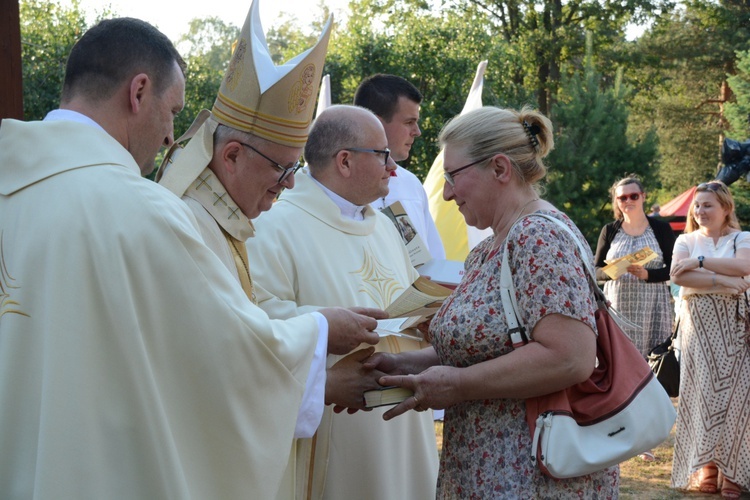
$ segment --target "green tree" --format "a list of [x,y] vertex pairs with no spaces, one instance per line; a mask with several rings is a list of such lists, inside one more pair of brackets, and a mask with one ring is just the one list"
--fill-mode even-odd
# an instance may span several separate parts
[[725,115],[730,125],[727,135],[732,138],[742,141],[746,140],[750,133],[750,51],[741,51],[737,53],[736,70],[736,74],[728,76],[727,80],[734,93],[735,101],[727,104],[725,108]]
[[725,77],[736,73],[736,50],[746,48],[750,35],[750,11],[743,0],[692,0],[684,4],[684,8],[667,12],[639,39],[632,54],[633,65],[628,77],[638,91],[632,102],[634,118],[641,127],[654,125],[658,131],[660,160],[659,176],[666,192],[673,195],[714,176],[718,165],[721,140],[729,125],[723,113],[724,102],[732,98]]
[[549,171],[547,179],[547,199],[566,212],[581,230],[593,248],[603,225],[612,220],[609,187],[618,179],[629,173],[638,174],[647,186],[654,185],[654,166],[656,155],[656,136],[652,130],[640,136],[635,136],[628,126],[629,113],[625,102],[626,92],[622,85],[618,84],[611,88],[603,88],[601,75],[595,72],[589,55],[585,70],[564,79],[559,99],[553,109],[555,132],[555,148],[549,158]]
[[461,112],[479,61],[490,60],[485,77],[484,103],[508,105],[527,101],[530,97],[523,87],[515,85],[508,77],[516,62],[504,40],[491,34],[486,28],[489,19],[477,9],[471,9],[460,15],[454,11],[439,13],[426,8],[411,9],[406,2],[385,2],[381,0],[361,0],[350,4],[351,14],[345,27],[339,27],[335,33],[327,59],[325,72],[331,75],[332,103],[351,103],[355,91],[362,79],[375,73],[390,73],[404,77],[415,85],[423,95],[420,125],[423,135],[415,142],[409,160],[402,163],[420,177],[424,178],[438,152],[436,137],[446,121]]
[[181,36],[177,44],[187,64],[186,75],[185,107],[175,120],[175,134],[179,136],[188,128],[201,109],[211,109],[219,90],[223,76],[231,58],[232,46],[239,37],[240,28],[225,23],[216,16],[204,19],[191,19],[188,32]]
[[623,41],[627,22],[644,20],[659,8],[669,8],[671,0],[630,0],[626,2],[602,2],[598,0],[579,0],[564,2],[557,0],[444,0],[443,2],[461,10],[474,6],[486,12],[492,21],[488,28],[495,34],[502,37],[514,51],[518,59],[523,62],[511,76],[515,83],[534,90],[537,100],[537,108],[543,113],[549,115],[565,72],[581,68],[576,62],[582,60],[585,50],[585,31],[594,33],[594,45],[601,51],[616,51],[619,42]]
[[63,7],[59,3],[40,0],[21,0],[19,6],[22,52],[24,119],[29,120],[38,120],[43,118],[47,112],[58,107],[68,53],[81,34],[88,29],[84,13],[80,8],[78,1],[74,0],[70,7]]

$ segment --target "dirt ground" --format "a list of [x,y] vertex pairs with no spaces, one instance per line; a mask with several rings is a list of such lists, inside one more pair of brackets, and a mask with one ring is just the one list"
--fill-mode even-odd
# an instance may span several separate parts
[[[674,429],[672,435],[660,446],[653,451],[657,460],[650,462],[646,462],[637,457],[621,464],[621,476],[620,499],[627,500],[675,500],[679,499],[702,500],[717,500],[722,498],[719,494],[709,495],[694,491],[685,491],[670,489],[670,481],[674,440]],[[438,449],[442,448],[442,429],[443,425],[441,421],[436,421],[435,426]],[[750,500],[750,493],[743,493],[741,500]]]

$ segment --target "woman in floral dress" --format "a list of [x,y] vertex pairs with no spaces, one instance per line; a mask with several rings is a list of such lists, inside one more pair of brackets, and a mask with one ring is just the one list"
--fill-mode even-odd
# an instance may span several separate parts
[[[468,224],[481,228],[491,227],[494,234],[474,248],[466,260],[464,278],[433,319],[428,330],[433,340],[430,348],[409,353],[375,355],[370,365],[397,376],[382,377],[381,383],[409,387],[415,395],[389,410],[384,418],[393,418],[407,410],[446,409],[437,498],[508,498],[574,498],[601,499],[618,497],[619,467],[614,467],[581,477],[559,480],[543,475],[531,458],[531,438],[525,418],[525,399],[563,389],[588,378],[595,366],[595,301],[582,259],[593,262],[592,254],[579,255],[577,243],[551,221],[532,215],[540,211],[564,221],[583,241],[583,237],[567,216],[539,197],[537,184],[547,173],[542,160],[553,147],[552,125],[545,116],[525,108],[519,111],[487,107],[453,118],[440,133],[446,181],[444,197],[455,202]],[[500,298],[500,270],[503,251],[507,251],[521,320],[534,341],[514,349]]]

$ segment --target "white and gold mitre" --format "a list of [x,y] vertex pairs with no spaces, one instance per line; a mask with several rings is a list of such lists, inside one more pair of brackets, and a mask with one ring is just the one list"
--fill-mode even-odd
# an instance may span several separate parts
[[[304,147],[312,121],[334,17],[330,16],[316,45],[280,66],[275,65],[269,53],[259,14],[259,0],[254,0],[244,24],[212,110],[202,110],[185,134],[177,139],[167,154],[156,176],[156,180],[180,197],[209,163],[213,154],[213,135],[219,123],[243,131],[284,146]],[[181,143],[192,138],[183,150]]]
[[292,147],[304,147],[313,117],[332,25],[332,18],[329,19],[316,45],[280,66],[274,64],[269,53],[259,14],[259,1],[255,0],[252,4],[212,110],[213,115],[218,122],[233,128],[251,133],[275,143]]

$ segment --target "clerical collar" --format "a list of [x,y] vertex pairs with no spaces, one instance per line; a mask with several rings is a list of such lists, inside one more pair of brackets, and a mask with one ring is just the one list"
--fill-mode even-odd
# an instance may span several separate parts
[[342,217],[358,221],[364,220],[364,212],[367,206],[359,206],[352,203],[330,190],[311,175],[310,177],[337,206],[340,210]]
[[202,205],[223,229],[237,240],[244,241],[254,235],[254,227],[252,223],[234,202],[212,170],[206,167],[186,191],[184,195],[195,200]]
[[104,128],[91,118],[79,112],[66,109],[57,109],[48,112],[43,121],[72,121],[92,126],[106,132]]
[[[46,122],[51,122],[68,121],[89,126],[99,130],[111,136],[102,126],[90,117],[74,110],[64,109],[56,109],[47,113],[43,120]],[[141,176],[142,174],[139,166],[133,161],[132,163],[124,164],[125,167]]]

